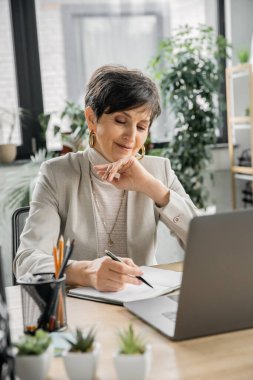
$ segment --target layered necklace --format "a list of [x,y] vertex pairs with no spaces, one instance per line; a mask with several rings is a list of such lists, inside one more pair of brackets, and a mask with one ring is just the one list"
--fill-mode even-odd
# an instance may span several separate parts
[[[104,228],[105,232],[107,236],[107,245],[109,249],[113,247],[115,243],[114,242],[112,236],[113,233],[115,229],[124,200],[126,195],[126,191],[124,190],[121,197],[119,206],[117,211],[116,216],[111,228],[109,229],[107,224],[103,215],[103,211],[100,204],[99,203],[96,192],[94,184],[92,177],[91,168],[90,168],[89,172],[90,176],[92,193],[93,195],[95,206],[97,210],[97,214],[98,214]],[[95,218],[96,220],[96,216],[95,214]]]

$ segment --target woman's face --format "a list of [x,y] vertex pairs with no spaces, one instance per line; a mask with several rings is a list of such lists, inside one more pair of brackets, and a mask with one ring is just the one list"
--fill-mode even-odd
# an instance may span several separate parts
[[108,161],[113,162],[123,158],[136,155],[144,143],[148,135],[151,113],[145,105],[131,110],[121,111],[109,114],[104,113],[98,121],[91,107],[86,107],[85,114],[89,129],[95,133],[96,139],[94,148],[105,157]]

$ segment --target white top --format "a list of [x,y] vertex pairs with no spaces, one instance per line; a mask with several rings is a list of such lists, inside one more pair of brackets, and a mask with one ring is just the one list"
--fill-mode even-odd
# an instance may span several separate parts
[[[92,188],[99,206],[99,210],[94,199],[94,194],[92,194],[92,200],[95,220],[97,239],[97,257],[103,257],[105,249],[111,250],[119,256],[123,257],[127,257],[127,193],[114,187],[113,185],[105,181],[101,180],[92,167],[97,164],[105,164],[109,163],[105,158],[94,149],[89,149],[88,154],[89,160],[91,164],[90,167],[90,173],[92,181]],[[108,234],[112,229],[116,219],[117,217],[117,221],[110,236],[114,244],[110,247],[108,244]],[[106,230],[103,222],[103,220],[106,224]],[[118,215],[119,206],[121,208]],[[121,199],[124,194],[124,200]]]

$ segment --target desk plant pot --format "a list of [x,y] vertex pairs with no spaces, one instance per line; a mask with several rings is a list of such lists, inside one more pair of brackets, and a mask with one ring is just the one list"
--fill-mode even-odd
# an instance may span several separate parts
[[95,342],[95,335],[93,329],[90,329],[86,335],[78,328],[75,335],[72,340],[65,338],[71,346],[70,350],[63,354],[63,358],[66,371],[70,380],[90,380],[94,379],[97,367],[100,351],[101,347],[99,342]]
[[135,379],[142,380],[146,380],[148,376],[150,370],[151,364],[151,360],[152,352],[150,344],[144,344],[142,338],[136,334],[131,324],[127,329],[119,333],[119,350],[114,356],[114,364],[118,378],[120,380],[131,380]]
[[53,348],[49,334],[39,329],[34,336],[29,336],[29,335],[21,337],[20,341],[14,345],[19,349],[15,358],[15,367],[16,375],[22,380],[42,380],[46,379],[53,356]]
[[0,144],[0,162],[3,163],[10,163],[14,161],[16,157],[17,153],[17,148],[15,144],[9,143],[7,144]]

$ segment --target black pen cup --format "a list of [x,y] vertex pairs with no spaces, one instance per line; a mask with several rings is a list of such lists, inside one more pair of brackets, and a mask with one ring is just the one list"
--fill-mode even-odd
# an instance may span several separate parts
[[67,326],[66,306],[65,283],[65,276],[56,279],[54,273],[39,273],[33,275],[29,281],[19,279],[18,283],[21,287],[21,294],[23,319],[24,333],[30,334],[34,334],[37,329],[41,328],[48,332],[64,330]]

